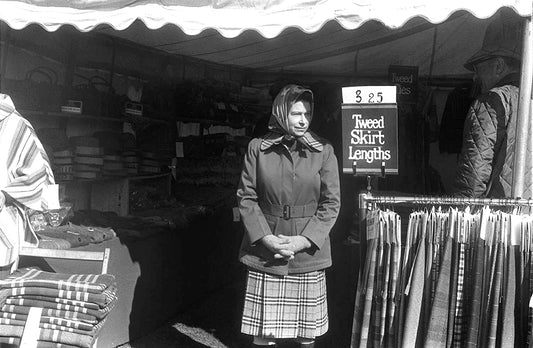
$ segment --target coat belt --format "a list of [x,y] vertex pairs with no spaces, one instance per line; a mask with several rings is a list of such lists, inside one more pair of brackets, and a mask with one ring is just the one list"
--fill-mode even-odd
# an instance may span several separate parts
[[263,213],[283,218],[287,220],[292,218],[311,217],[316,213],[317,207],[317,203],[312,203],[305,205],[292,206],[290,205],[281,205],[266,203],[261,203],[260,206]]

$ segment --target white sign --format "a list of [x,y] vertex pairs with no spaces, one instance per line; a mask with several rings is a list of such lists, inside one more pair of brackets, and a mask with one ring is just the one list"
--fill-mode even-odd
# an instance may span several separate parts
[[355,87],[343,87],[342,89],[343,103],[348,104],[396,104],[396,86],[357,86]]

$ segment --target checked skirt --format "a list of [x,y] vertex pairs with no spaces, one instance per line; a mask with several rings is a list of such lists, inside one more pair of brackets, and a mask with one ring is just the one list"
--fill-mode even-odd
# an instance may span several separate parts
[[269,338],[295,338],[299,337],[312,338],[325,334],[328,329],[328,320],[325,270],[282,276],[275,275],[249,270],[248,274],[241,330],[245,334]]

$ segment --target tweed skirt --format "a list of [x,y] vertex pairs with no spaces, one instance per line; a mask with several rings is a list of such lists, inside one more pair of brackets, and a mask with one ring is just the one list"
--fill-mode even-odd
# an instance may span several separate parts
[[249,270],[248,275],[241,329],[241,333],[268,338],[295,338],[300,337],[313,339],[326,333],[328,329],[328,320],[325,270],[283,276],[273,275],[257,271]]

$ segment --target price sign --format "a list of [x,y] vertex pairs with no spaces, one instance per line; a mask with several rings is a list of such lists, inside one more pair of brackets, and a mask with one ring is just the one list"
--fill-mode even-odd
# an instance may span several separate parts
[[343,87],[342,89],[343,103],[356,104],[396,104],[396,86],[359,86],[357,87]]
[[343,87],[342,121],[343,165],[343,173],[350,173],[358,175],[398,174],[398,122],[396,100],[396,86],[363,86],[361,87]]

